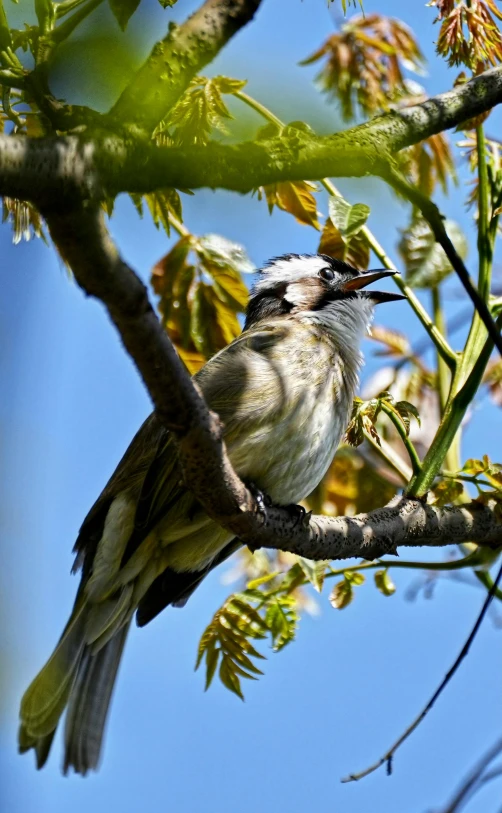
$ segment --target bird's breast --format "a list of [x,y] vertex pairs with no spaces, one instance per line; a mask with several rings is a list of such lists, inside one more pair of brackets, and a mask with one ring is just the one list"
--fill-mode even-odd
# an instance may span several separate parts
[[322,348],[311,358],[300,352],[288,365],[287,372],[283,375],[284,402],[285,406],[282,414],[271,421],[266,421],[244,437],[235,437],[229,448],[230,459],[236,470],[243,479],[252,482],[278,504],[296,503],[306,497],[317,486],[329,467],[347,424],[353,395],[344,384],[341,366],[339,358],[332,355],[322,359]]

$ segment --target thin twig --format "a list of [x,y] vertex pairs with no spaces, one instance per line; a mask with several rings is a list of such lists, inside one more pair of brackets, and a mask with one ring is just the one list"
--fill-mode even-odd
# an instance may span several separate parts
[[357,781],[373,772],[385,764],[389,776],[392,771],[392,763],[394,755],[399,748],[418,726],[432,708],[468,653],[471,645],[475,638],[493,598],[496,589],[502,577],[502,564],[493,583],[486,597],[480,612],[468,637],[455,661],[427,704],[413,722],[383,756],[375,763],[363,771],[345,777],[341,782]]
[[488,773],[484,773],[489,764],[502,752],[502,738],[499,738],[481,758],[463,781],[451,800],[441,813],[458,813],[463,806],[482,784],[500,775],[502,767]]
[[493,319],[487,304],[478,291],[462,259],[457,252],[446,231],[443,218],[438,208],[430,199],[414,186],[408,182],[400,172],[390,165],[386,165],[380,171],[381,177],[389,183],[393,188],[404,196],[419,209],[430,227],[436,240],[441,246],[471,299],[478,314],[483,322],[490,337],[502,356],[502,336]]

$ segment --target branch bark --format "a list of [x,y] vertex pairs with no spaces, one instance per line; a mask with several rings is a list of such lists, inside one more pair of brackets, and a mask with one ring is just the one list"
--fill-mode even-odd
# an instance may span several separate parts
[[289,134],[264,141],[243,142],[232,145],[211,143],[204,147],[158,147],[145,137],[130,135],[124,137],[100,129],[82,136],[32,139],[21,136],[0,135],[0,194],[31,201],[36,205],[43,206],[58,198],[64,207],[73,200],[85,198],[96,200],[123,192],[147,193],[163,187],[192,188],[210,187],[246,192],[259,186],[283,180],[316,179],[379,174],[395,152],[488,110],[502,101],[502,68],[495,68],[454,89],[415,106],[377,117],[369,122],[327,137],[311,136],[290,127]]
[[207,64],[212,61],[221,49],[235,33],[252,19],[262,0],[208,0],[181,26],[171,23],[166,37],[157,43],[146,61],[123,92],[110,112],[110,116],[122,122],[131,122],[150,131],[161,121],[189,84],[192,78]]
[[252,548],[266,547],[290,551],[311,559],[378,558],[389,553],[397,553],[397,546],[441,546],[469,541],[493,547],[502,546],[502,524],[497,515],[495,503],[485,506],[478,504],[441,508],[425,505],[421,500],[401,498],[381,509],[354,517],[336,517],[313,516],[300,523],[284,508],[261,505],[238,478],[227,457],[218,417],[208,410],[200,393],[181,362],[153,310],[144,285],[119,255],[106,230],[101,209],[90,205],[68,212],[44,212],[53,238],[63,257],[70,265],[81,288],[88,294],[102,301],[118,331],[126,349],[133,359],[150,394],[159,418],[175,437],[185,481],[213,519]]

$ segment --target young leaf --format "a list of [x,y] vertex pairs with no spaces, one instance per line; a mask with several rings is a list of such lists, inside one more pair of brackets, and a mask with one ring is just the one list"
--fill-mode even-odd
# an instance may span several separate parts
[[312,193],[317,187],[312,183],[305,181],[297,181],[293,182],[285,181],[262,187],[269,207],[269,211],[272,212],[274,205],[281,209],[294,215],[298,222],[312,226],[319,231],[320,227],[318,220],[317,203]]
[[108,0],[110,8],[120,27],[124,31],[130,18],[134,13],[140,4],[140,0]]
[[312,561],[299,556],[298,562],[304,574],[311,584],[313,585],[317,592],[321,594],[325,578],[328,560],[320,561]]
[[[443,249],[437,242],[428,224],[420,217],[415,217],[409,229],[404,232],[398,247],[405,264],[407,274],[406,278],[409,285],[418,288],[426,288],[438,286],[447,275],[452,271],[452,267]],[[452,220],[446,220],[445,227],[458,254],[465,259],[468,248],[467,240],[460,226]]]
[[394,594],[396,590],[396,588],[391,578],[387,569],[383,569],[375,572],[374,576],[375,584],[377,588],[382,594],[386,596],[390,596]]
[[464,493],[464,488],[461,482],[449,479],[444,479],[435,484],[432,490],[435,497],[435,504],[442,507],[455,502]]
[[329,200],[329,213],[332,223],[336,227],[343,238],[347,238],[356,233],[365,225],[370,213],[370,207],[362,203],[351,205],[342,198],[332,196]]
[[350,604],[353,599],[353,590],[351,582],[345,578],[336,584],[332,590],[328,600],[335,609],[344,609]]

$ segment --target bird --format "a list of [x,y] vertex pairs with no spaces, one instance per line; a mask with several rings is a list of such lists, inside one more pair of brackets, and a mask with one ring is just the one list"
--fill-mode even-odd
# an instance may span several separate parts
[[[75,545],[76,558],[73,570],[82,573],[72,613],[50,658],[26,690],[20,706],[19,752],[34,750],[38,769],[45,765],[60,718],[66,709],[63,773],[71,769],[83,775],[98,767],[109,706],[124,645],[134,614],[139,627],[144,626],[168,606],[182,607],[206,575],[238,549],[241,543],[209,517],[183,481],[172,436],[153,412],[140,427],[106,486],[83,521]],[[242,334],[208,361],[194,377],[209,408],[219,415],[230,461],[241,479],[277,505],[294,506],[314,490],[328,469],[348,423],[362,363],[360,346],[371,325],[375,304],[404,298],[398,294],[365,289],[371,283],[397,272],[381,269],[362,272],[325,254],[287,254],[271,259],[259,272],[257,282],[251,292]]]

